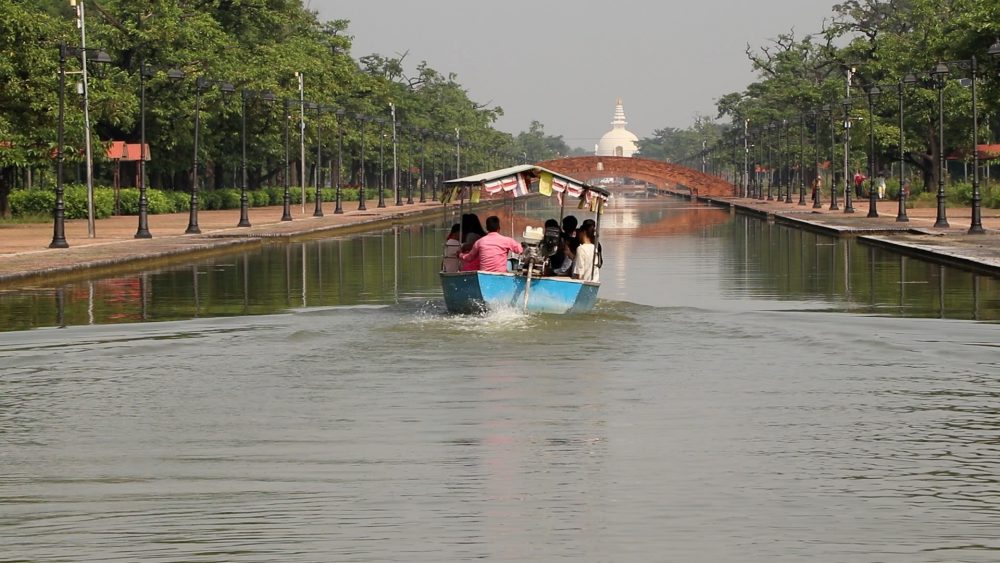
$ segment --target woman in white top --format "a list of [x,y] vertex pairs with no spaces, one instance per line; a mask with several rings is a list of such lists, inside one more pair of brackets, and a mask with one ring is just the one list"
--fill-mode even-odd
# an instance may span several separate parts
[[576,250],[575,259],[573,265],[573,278],[588,281],[599,282],[599,272],[603,261],[599,245],[595,245],[596,235],[596,223],[591,219],[586,219],[577,230],[577,235],[580,243]]

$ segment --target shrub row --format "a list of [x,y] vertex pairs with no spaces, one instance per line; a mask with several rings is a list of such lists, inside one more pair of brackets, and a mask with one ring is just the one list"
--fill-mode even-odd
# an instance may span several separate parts
[[[55,202],[54,190],[49,189],[19,189],[11,192],[9,199],[12,213],[15,217],[51,215]],[[147,190],[148,210],[149,214],[184,212],[189,210],[190,194],[186,192],[153,189]],[[240,193],[238,189],[227,188],[199,192],[199,208],[209,210],[240,208]],[[64,199],[65,215],[67,219],[87,218],[86,186],[73,184],[64,187]],[[283,204],[284,188],[270,187],[265,189],[247,192],[250,207],[260,207]],[[105,218],[114,214],[114,193],[111,187],[95,187],[94,192],[95,217]],[[124,215],[137,215],[139,210],[139,193],[137,188],[122,188],[119,192],[120,213]],[[358,190],[354,188],[343,188],[342,195],[343,201],[358,201]],[[335,201],[335,190],[326,187],[322,192],[323,201]],[[301,189],[291,189],[292,204],[301,202]],[[308,203],[315,203],[315,188],[306,188],[306,199]],[[369,189],[367,197],[371,198],[377,191]],[[387,190],[386,197],[392,197],[391,193]]]

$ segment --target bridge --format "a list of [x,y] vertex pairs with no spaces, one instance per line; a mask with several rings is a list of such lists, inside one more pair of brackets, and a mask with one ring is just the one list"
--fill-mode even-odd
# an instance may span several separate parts
[[676,188],[690,190],[693,195],[708,196],[734,196],[733,186],[726,180],[686,167],[664,161],[632,157],[590,156],[581,156],[549,160],[535,163],[539,166],[585,181],[608,177],[625,177],[643,181],[661,188]]

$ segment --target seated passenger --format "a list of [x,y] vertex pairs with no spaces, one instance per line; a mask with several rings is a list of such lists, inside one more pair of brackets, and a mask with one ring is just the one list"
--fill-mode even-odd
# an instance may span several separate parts
[[508,253],[513,252],[519,254],[523,252],[521,244],[514,240],[499,233],[500,219],[496,216],[489,216],[486,221],[487,234],[483,237],[476,240],[469,252],[460,252],[459,257],[464,261],[479,261],[479,270],[491,272],[508,272],[507,263]]
[[573,272],[573,278],[588,281],[599,282],[599,272],[603,262],[600,244],[595,245],[596,235],[596,223],[590,219],[586,219],[577,232],[580,244],[576,249]]
[[553,267],[553,275],[562,276],[571,276],[573,269],[573,262],[577,245],[576,228],[578,223],[575,216],[570,215],[563,218],[562,242],[560,250],[563,256],[561,260],[558,268]]
[[442,272],[452,273],[460,271],[461,263],[458,257],[461,245],[459,239],[461,226],[458,222],[452,226],[451,230],[444,243],[442,267]]
[[[471,251],[473,245],[478,239],[486,234],[477,215],[473,213],[469,213],[462,216],[461,229],[463,238],[462,243],[461,252],[467,252]],[[478,257],[470,260],[461,259],[461,271],[475,271],[479,269],[480,265]]]

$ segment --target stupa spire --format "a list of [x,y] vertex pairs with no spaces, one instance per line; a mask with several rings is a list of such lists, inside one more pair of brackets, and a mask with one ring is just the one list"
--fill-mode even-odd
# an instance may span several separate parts
[[616,100],[616,106],[613,118],[612,125],[616,128],[624,128],[627,124],[627,123],[623,107],[622,97],[618,97]]

